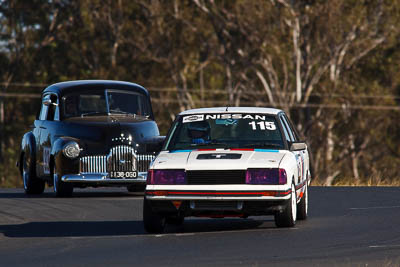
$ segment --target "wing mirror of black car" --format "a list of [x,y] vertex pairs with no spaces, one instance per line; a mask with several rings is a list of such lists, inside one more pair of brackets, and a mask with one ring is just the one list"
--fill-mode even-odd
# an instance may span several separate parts
[[296,151],[305,150],[306,148],[307,147],[305,142],[301,141],[299,142],[291,142],[290,147],[290,151]]
[[56,103],[51,101],[51,99],[44,99],[43,102],[44,105],[47,106],[53,105],[55,106],[59,105]]
[[164,143],[166,137],[164,136],[153,136],[155,137],[151,137],[145,138],[144,143],[144,148],[146,153],[159,152],[160,152]]

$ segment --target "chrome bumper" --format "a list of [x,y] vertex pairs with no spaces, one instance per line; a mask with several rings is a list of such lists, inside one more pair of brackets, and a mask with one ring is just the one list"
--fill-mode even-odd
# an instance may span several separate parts
[[139,172],[137,178],[133,179],[129,179],[109,178],[107,177],[107,173],[97,173],[75,174],[70,174],[62,176],[61,180],[64,182],[69,183],[85,183],[108,184],[131,184],[142,183],[142,184],[146,183],[147,176],[147,172]]

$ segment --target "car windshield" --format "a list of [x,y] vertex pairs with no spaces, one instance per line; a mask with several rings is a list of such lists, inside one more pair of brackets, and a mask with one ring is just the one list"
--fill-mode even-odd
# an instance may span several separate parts
[[106,90],[93,90],[65,95],[62,99],[64,118],[75,117],[79,117],[99,115],[103,115],[118,114],[125,115],[142,116],[146,117],[150,115],[150,110],[149,103],[146,96],[139,93],[121,90],[113,90],[110,89]]
[[274,116],[263,114],[227,114],[199,114],[182,116],[173,124],[172,129],[167,139],[164,150],[179,150],[203,148],[250,148],[273,149],[283,149],[284,145],[280,129]]

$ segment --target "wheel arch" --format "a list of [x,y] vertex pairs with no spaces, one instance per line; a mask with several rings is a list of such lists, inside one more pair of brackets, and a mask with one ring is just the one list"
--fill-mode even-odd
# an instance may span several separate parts
[[51,149],[50,156],[49,166],[51,173],[53,168],[55,164],[55,166],[57,174],[62,176],[63,175],[69,173],[76,173],[79,168],[79,161],[76,160],[78,159],[70,159],[65,156],[64,157],[63,151],[64,145],[71,141],[79,142],[78,141],[78,140],[74,138],[70,137],[59,137],[54,141]]
[[298,175],[296,159],[294,154],[290,153],[286,153],[279,164],[279,168],[281,168],[285,169],[287,174],[288,179],[288,181],[290,176],[295,185],[297,184],[296,181],[300,180],[299,179]]
[[64,146],[67,142],[72,140],[64,137],[59,137],[61,138],[58,138],[53,142],[51,150],[51,156],[56,157],[62,150]]
[[19,157],[19,158],[16,165],[22,177],[23,173],[23,160],[25,153],[24,151],[21,151]]
[[52,171],[55,163],[55,159],[54,155],[50,155],[49,165],[50,169],[50,174],[52,174]]
[[27,132],[29,133],[25,133],[22,139],[21,144],[20,154],[18,159],[17,164],[16,164],[22,176],[23,168],[23,161],[25,154],[29,153],[31,157],[31,161],[34,163],[33,166],[34,173],[36,173],[36,147],[35,138],[32,132]]
[[50,186],[51,184],[52,186],[54,185],[53,178],[53,169],[55,164],[55,160],[54,155],[51,154],[50,157],[49,164],[50,172],[50,176],[51,176],[48,182]]
[[[53,143],[50,154],[50,161],[51,159],[53,160],[53,164],[57,162],[58,164],[62,162],[61,161],[65,160],[63,157],[62,151],[64,147],[64,145],[71,141],[76,141],[77,143],[77,139],[68,137],[58,137]],[[50,168],[52,167],[50,164]]]

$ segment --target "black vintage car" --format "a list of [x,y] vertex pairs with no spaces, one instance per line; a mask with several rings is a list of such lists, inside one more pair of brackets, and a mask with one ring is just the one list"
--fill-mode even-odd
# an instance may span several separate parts
[[127,186],[128,190],[132,191],[145,185],[148,168],[156,153],[160,150],[165,137],[159,135],[159,130],[155,122],[148,91],[141,86],[133,83],[116,81],[89,80],[64,82],[51,85],[42,91],[42,104],[31,131],[23,135],[20,157],[17,164],[20,170],[26,194],[39,194],[44,191],[45,183],[53,186],[56,196],[71,196],[74,187],[101,186]]

